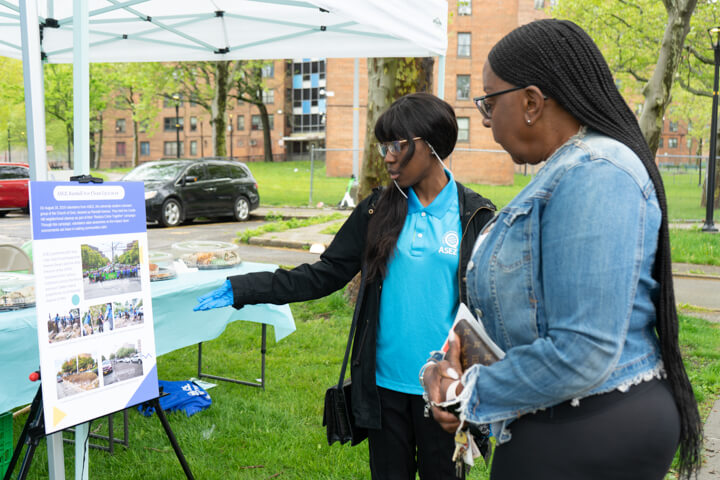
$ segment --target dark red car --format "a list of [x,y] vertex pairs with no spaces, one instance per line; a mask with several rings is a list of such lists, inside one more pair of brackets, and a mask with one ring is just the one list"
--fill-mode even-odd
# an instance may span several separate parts
[[29,168],[29,164],[13,163],[4,163],[0,162],[0,217],[4,217],[10,211],[21,209],[24,213],[29,213],[29,198],[28,194]]

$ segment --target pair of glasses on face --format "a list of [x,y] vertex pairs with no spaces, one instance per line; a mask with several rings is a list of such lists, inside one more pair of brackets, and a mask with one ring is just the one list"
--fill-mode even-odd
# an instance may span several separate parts
[[[378,143],[377,145],[378,150],[382,157],[385,157],[389,153],[393,155],[396,155],[400,153],[408,141],[405,139],[388,142]],[[423,139],[420,137],[413,137],[413,141]]]
[[496,92],[486,95],[479,97],[473,98],[473,101],[478,109],[485,119],[490,120],[492,116],[492,105],[487,103],[486,100],[489,98],[497,96],[526,88],[527,87],[521,86],[523,87],[515,87],[508,89]]

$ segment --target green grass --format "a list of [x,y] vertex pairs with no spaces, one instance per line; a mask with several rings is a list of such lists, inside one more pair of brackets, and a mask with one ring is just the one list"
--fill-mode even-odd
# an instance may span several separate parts
[[715,265],[720,266],[720,235],[704,233],[698,226],[688,230],[682,229],[670,229],[671,254],[673,262],[708,265]]
[[[308,206],[310,194],[310,161],[291,161],[289,162],[253,162],[248,164],[259,185],[259,192],[262,205],[291,206]],[[347,189],[348,177],[326,177],[325,162],[316,160],[313,164],[312,187],[312,206],[316,206],[320,202],[332,206],[337,205]]]
[[[702,192],[702,186],[698,186],[698,172],[678,170],[680,171],[663,171],[662,175],[668,201],[668,218],[672,221],[690,220],[701,221],[705,218],[706,213],[706,209],[701,206]],[[720,211],[716,210],[715,215],[716,217],[720,216]]]
[[346,216],[340,213],[334,213],[327,215],[323,215],[304,219],[292,218],[288,220],[278,219],[271,214],[265,217],[272,220],[272,222],[253,229],[248,229],[237,232],[237,241],[243,243],[248,243],[250,238],[261,235],[268,232],[279,232],[295,228],[299,228],[346,218]]
[[[223,382],[209,391],[214,405],[190,418],[181,413],[168,414],[170,423],[196,478],[225,480],[274,478],[291,480],[366,479],[370,477],[367,462],[367,443],[354,447],[335,445],[327,446],[324,429],[321,425],[323,399],[326,388],[337,381],[352,310],[339,292],[322,299],[291,305],[298,331],[276,344],[269,339],[265,390]],[[102,479],[172,479],[185,477],[156,416],[145,418],[133,409],[129,412],[130,424],[130,448],[119,446],[114,456],[90,449],[90,477]],[[680,338],[690,377],[704,418],[720,391],[720,325],[683,315],[681,319]],[[203,367],[207,373],[252,380],[260,375],[260,325],[248,322],[234,322],[218,339],[205,343]],[[197,347],[192,346],[164,355],[158,359],[159,377],[164,380],[182,380],[196,375]],[[47,479],[45,443],[40,443],[28,479]],[[74,446],[66,445],[66,478],[73,478]],[[488,470],[481,465],[473,468],[468,478],[472,480],[487,480]],[[14,422],[16,441],[26,417],[22,414]],[[106,429],[100,420],[90,427],[104,433]],[[268,337],[274,338],[271,328]],[[116,416],[116,430],[120,418]]]

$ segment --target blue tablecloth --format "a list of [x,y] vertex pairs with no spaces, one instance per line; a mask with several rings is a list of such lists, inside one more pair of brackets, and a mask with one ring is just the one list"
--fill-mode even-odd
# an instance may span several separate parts
[[[156,350],[158,356],[183,347],[218,337],[230,322],[242,320],[267,324],[274,326],[276,342],[295,331],[294,319],[288,305],[276,305],[266,304],[247,306],[239,311],[229,307],[201,312],[193,312],[197,297],[221,285],[227,276],[258,271],[275,271],[275,265],[244,262],[239,266],[231,269],[205,270],[181,274],[175,279],[151,283]],[[33,308],[0,313],[0,413],[18,406],[30,403],[39,385],[28,380],[28,375],[39,367],[36,310]]]

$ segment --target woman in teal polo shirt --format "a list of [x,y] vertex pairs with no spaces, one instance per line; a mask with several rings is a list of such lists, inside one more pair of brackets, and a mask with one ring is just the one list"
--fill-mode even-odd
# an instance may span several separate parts
[[482,227],[493,217],[495,208],[491,202],[455,181],[442,162],[454,149],[458,130],[454,111],[449,104],[431,94],[415,93],[397,99],[375,124],[375,135],[391,179],[387,188],[377,189],[357,206],[318,262],[299,266],[291,271],[262,272],[230,277],[223,287],[200,298],[196,310],[232,305],[238,309],[247,304],[266,303],[280,304],[322,297],[340,289],[360,271],[362,280],[355,311],[357,323],[351,363],[353,413],[357,425],[369,429],[370,468],[373,479],[415,479],[418,472],[421,478],[437,480],[456,478],[452,456],[455,440],[431,419],[424,416],[424,403],[417,375],[428,354],[444,341],[460,301],[465,301],[464,272],[470,257],[472,246]]

